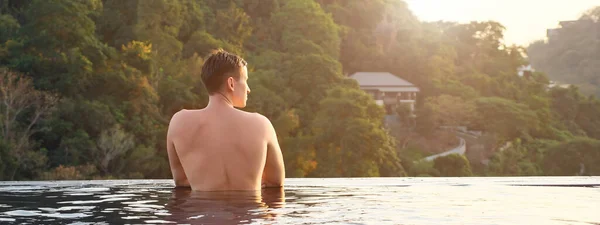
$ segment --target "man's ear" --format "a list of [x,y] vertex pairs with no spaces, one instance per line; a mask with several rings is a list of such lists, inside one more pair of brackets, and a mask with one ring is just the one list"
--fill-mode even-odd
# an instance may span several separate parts
[[234,85],[235,81],[233,77],[228,77],[227,80],[227,88],[232,91],[234,91]]

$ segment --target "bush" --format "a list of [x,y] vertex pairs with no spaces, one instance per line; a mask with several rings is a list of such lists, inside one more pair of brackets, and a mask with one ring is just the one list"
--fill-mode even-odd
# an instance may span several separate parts
[[545,175],[558,176],[567,176],[584,175],[595,176],[600,175],[600,167],[598,163],[600,160],[600,141],[598,140],[586,138],[576,138],[569,141],[553,145],[547,149],[542,164],[543,170]]
[[434,162],[432,161],[428,161],[422,160],[420,161],[414,162],[410,168],[409,172],[409,176],[424,177],[436,177],[440,176],[440,172],[434,168]]
[[440,176],[451,177],[472,176],[472,173],[469,162],[465,156],[457,154],[451,154],[446,156],[436,158],[433,162],[434,162],[433,168],[440,172]]
[[41,179],[46,180],[81,180],[92,179],[92,177],[97,171],[95,166],[90,164],[79,166],[66,166],[60,165],[52,170],[48,172],[42,173]]

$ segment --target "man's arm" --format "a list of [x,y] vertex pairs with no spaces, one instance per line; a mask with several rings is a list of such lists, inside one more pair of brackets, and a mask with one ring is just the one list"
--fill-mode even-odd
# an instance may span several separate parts
[[262,180],[262,187],[283,187],[284,183],[285,175],[285,171],[283,158],[282,153],[280,148],[275,130],[273,126],[269,120],[265,116],[260,116],[262,117],[267,129],[267,152],[266,161],[263,173]]
[[170,167],[171,171],[176,187],[190,187],[188,180],[179,158],[177,154],[173,140],[174,133],[173,126],[177,113],[172,117],[169,126],[167,136],[167,148]]

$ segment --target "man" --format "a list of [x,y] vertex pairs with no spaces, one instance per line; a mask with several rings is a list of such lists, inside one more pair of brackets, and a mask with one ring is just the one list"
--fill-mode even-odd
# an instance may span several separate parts
[[233,107],[242,108],[246,106],[247,96],[250,91],[247,81],[248,77],[246,62],[240,57],[222,50],[218,50],[210,55],[203,65],[201,76],[203,82],[209,94],[209,103],[204,109],[196,110],[182,110],[173,115],[169,125],[167,137],[167,148],[170,166],[175,185],[179,187],[188,186],[193,190],[204,191],[231,190],[259,190],[263,187],[282,187],[285,175],[283,159],[275,131],[270,121],[265,117],[257,113],[250,113],[239,110]]
[[[285,193],[283,188],[267,188],[260,191],[193,191],[188,188],[174,188],[171,192],[171,196],[166,203],[165,208],[169,215],[162,220],[175,222],[177,224],[241,224],[245,221],[272,221],[281,214],[271,209],[281,208],[285,206]],[[204,216],[198,217],[199,212]]]

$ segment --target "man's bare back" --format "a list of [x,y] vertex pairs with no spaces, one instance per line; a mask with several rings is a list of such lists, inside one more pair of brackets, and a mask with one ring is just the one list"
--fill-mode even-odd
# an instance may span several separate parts
[[263,187],[282,187],[285,175],[282,155],[273,126],[267,118],[257,113],[250,113],[239,110],[233,107],[244,107],[250,89],[247,85],[247,71],[244,65],[240,71],[241,75],[239,81],[229,77],[228,84],[229,92],[212,94],[209,98],[209,103],[206,108],[198,110],[182,110],[176,113],[171,119],[167,136],[167,149],[173,178],[177,186],[189,186],[194,190],[204,191],[227,190],[259,190]]

